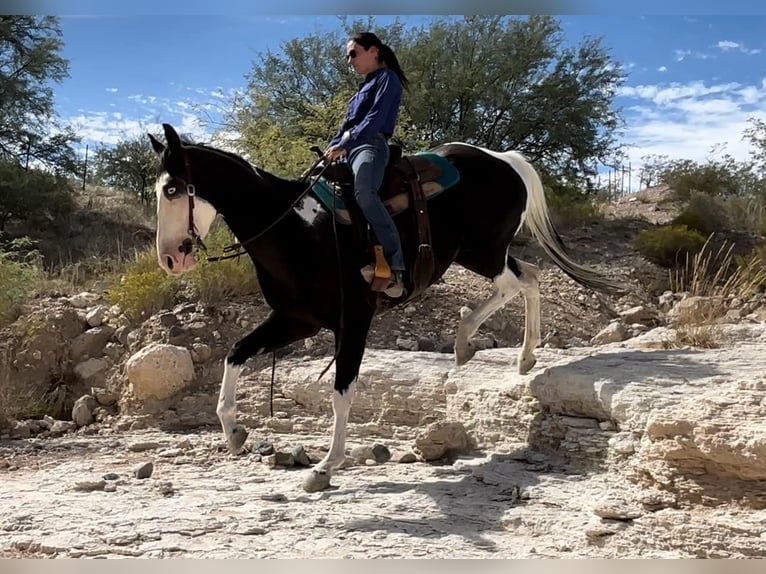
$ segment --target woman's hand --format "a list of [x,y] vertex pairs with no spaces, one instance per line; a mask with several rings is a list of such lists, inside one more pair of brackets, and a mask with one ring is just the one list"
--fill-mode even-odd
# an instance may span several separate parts
[[341,157],[346,154],[346,150],[339,146],[332,146],[325,151],[324,157],[329,161],[333,161]]

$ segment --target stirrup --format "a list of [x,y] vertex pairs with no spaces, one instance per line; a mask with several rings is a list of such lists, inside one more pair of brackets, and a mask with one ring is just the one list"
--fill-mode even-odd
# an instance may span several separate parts
[[399,298],[404,294],[405,288],[404,290],[403,271],[401,270],[393,270],[389,284],[383,291],[383,293],[392,298]]

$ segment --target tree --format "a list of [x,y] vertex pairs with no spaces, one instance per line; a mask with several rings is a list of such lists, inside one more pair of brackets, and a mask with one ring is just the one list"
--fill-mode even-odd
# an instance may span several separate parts
[[134,193],[140,200],[143,205],[148,205],[152,198],[151,188],[156,176],[156,157],[146,138],[146,136],[126,137],[113,146],[100,146],[94,150],[92,165],[93,180],[101,184],[118,188]]
[[620,150],[616,138],[621,122],[620,111],[613,108],[613,99],[625,76],[598,38],[586,38],[578,45],[566,45],[559,22],[548,16],[535,16],[524,19],[496,16],[474,16],[455,19],[436,19],[417,29],[407,29],[399,22],[382,29],[371,18],[365,21],[342,21],[343,33],[318,34],[286,42],[281,53],[267,53],[254,63],[246,96],[233,109],[228,126],[246,135],[239,145],[266,169],[271,158],[291,153],[308,158],[306,154],[286,151],[326,142],[341,121],[346,101],[360,80],[347,71],[343,48],[349,32],[362,29],[373,31],[394,48],[411,82],[403,100],[403,107],[395,136],[401,139],[407,149],[422,149],[442,142],[460,140],[500,150],[512,148],[523,152],[545,172],[574,186],[595,173],[597,163],[613,163]]
[[748,140],[752,146],[751,157],[754,163],[757,167],[761,177],[766,179],[766,120],[752,116],[749,120],[750,126],[744,131],[744,138]]
[[71,129],[56,126],[52,84],[60,82],[68,76],[68,62],[58,54],[62,47],[61,32],[57,18],[52,16],[0,15],[0,160],[13,162],[26,168],[38,163],[58,173],[75,173],[78,165],[71,143],[79,141]]

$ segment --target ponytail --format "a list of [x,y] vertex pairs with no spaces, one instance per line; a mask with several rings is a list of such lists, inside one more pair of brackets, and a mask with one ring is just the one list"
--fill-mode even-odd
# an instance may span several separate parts
[[388,45],[382,43],[378,36],[371,32],[354,33],[350,38],[350,40],[364,47],[366,50],[373,46],[378,48],[379,61],[384,64],[396,74],[400,81],[403,87],[407,87],[409,81],[404,73],[394,52]]

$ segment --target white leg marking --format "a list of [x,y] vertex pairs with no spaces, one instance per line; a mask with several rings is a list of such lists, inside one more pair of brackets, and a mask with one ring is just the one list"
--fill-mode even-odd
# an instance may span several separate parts
[[231,452],[235,454],[240,451],[248,434],[242,426],[236,424],[236,399],[235,394],[237,381],[240,374],[243,369],[243,365],[234,365],[226,361],[219,396],[216,412],[220,421],[225,438]]
[[469,347],[469,340],[484,321],[520,291],[522,287],[519,281],[511,270],[506,266],[500,274],[493,280],[496,287],[495,293],[488,299],[472,311],[466,307],[460,309],[461,318],[456,336],[455,347],[455,357],[457,366],[464,364],[475,354]]
[[327,488],[333,471],[339,467],[345,460],[345,445],[349,412],[353,401],[357,379],[353,379],[344,395],[334,390],[333,397],[333,410],[334,416],[333,433],[328,454],[313,468],[304,483],[304,489],[310,492]]
[[518,369],[521,374],[526,374],[533,367],[536,362],[534,351],[541,341],[540,326],[541,321],[540,312],[539,282],[538,280],[539,268],[534,265],[516,260],[522,273],[519,279],[525,302],[525,324],[524,339],[521,351],[518,358]]

